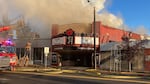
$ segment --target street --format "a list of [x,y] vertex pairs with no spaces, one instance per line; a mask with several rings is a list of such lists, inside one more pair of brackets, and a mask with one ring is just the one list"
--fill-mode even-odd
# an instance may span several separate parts
[[31,74],[22,74],[14,73],[0,72],[0,84],[28,84],[26,83],[31,84],[149,84],[147,83],[141,82],[131,81],[125,80],[121,80],[102,78],[88,77],[84,76],[86,77],[79,76],[63,75],[56,74],[58,75],[47,75]]

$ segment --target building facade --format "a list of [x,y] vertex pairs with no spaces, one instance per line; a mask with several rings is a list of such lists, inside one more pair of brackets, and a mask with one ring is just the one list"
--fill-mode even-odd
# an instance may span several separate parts
[[150,71],[150,41],[147,42],[149,43],[144,44],[145,49],[144,52],[145,57],[144,58],[144,63],[145,71]]
[[[54,58],[54,62],[53,60],[52,64],[57,65],[61,62],[63,66],[86,66],[90,67],[93,66],[95,60],[94,59],[93,53],[94,49],[94,45],[93,28],[93,24],[79,23],[74,23],[72,24],[68,24],[62,25],[54,24],[52,27],[52,36],[51,40],[52,44],[52,52],[56,54],[54,54],[52,56],[52,61]],[[133,33],[119,29],[114,28],[106,26],[101,24],[101,22],[96,22],[96,47],[97,55],[96,59],[98,64],[100,62],[100,58],[99,54],[100,50],[100,45],[104,43],[115,42],[122,42],[122,38],[124,35],[126,36],[130,35],[130,39],[134,40],[136,41],[141,39],[141,37],[139,34]],[[57,52],[58,56],[56,55]]]
[[[31,45],[30,48],[31,46],[31,51],[29,56],[30,62],[33,62],[29,64],[33,64],[44,65],[45,60],[44,47],[50,47],[51,42],[50,44],[50,38],[41,38],[39,39],[35,39],[31,41],[31,39],[15,39],[14,41],[16,45],[16,53],[19,59],[20,59],[25,56],[26,52],[26,45],[29,41],[30,40]],[[48,65],[50,65],[50,54],[48,57]]]

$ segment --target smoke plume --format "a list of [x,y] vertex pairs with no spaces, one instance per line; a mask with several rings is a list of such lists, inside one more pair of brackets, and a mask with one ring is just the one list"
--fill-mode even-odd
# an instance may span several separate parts
[[[51,24],[60,24],[79,23],[89,23],[93,22],[93,7],[85,2],[85,0],[0,0],[0,10],[3,12],[0,14],[8,14],[9,16],[9,18],[13,18],[19,15],[23,15],[28,22],[32,25],[33,30],[38,32],[39,34],[40,32],[41,37],[49,37],[50,30]],[[107,0],[97,0],[96,6],[97,14],[97,18],[95,19],[102,21],[103,24],[114,27],[118,28],[119,27],[122,25],[123,25],[123,21],[121,17],[116,16],[108,12],[101,12],[99,15],[98,12],[100,11],[104,9],[105,9],[105,3],[107,3]]]
[[143,26],[138,26],[135,31],[135,32],[143,35],[148,33],[148,29],[147,31],[146,28]]
[[108,12],[101,12],[103,13],[99,14],[99,20],[105,25],[106,25],[117,28],[121,28],[122,27],[124,23],[123,24],[123,19],[121,17],[117,16],[114,15]]

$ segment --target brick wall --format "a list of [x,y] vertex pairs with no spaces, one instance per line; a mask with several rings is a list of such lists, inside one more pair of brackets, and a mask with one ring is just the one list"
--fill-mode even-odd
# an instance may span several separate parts
[[145,63],[145,69],[146,71],[150,71],[150,49],[145,49],[144,53],[145,51],[145,61],[144,59]]

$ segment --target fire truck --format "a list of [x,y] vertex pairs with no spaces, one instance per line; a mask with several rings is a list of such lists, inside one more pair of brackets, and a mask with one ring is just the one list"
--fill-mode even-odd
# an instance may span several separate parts
[[15,50],[15,46],[13,42],[10,40],[4,40],[6,41],[2,41],[0,44],[0,70],[13,70],[15,66],[17,63],[17,58]]
[[[0,70],[14,70],[14,68],[17,63],[17,58],[15,50],[15,45],[13,41],[9,39],[8,40],[4,40],[0,41]],[[0,28],[1,33],[2,31],[6,31],[9,30],[9,27],[2,27],[4,28]]]

